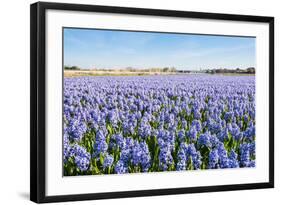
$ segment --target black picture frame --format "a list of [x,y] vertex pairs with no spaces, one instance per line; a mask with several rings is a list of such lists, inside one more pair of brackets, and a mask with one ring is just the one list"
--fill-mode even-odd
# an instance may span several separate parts
[[[236,190],[270,188],[274,188],[274,17],[257,16],[225,14],[181,11],[139,8],[117,7],[91,5],[73,4],[57,3],[39,2],[31,5],[30,10],[30,200],[39,203],[84,200],[91,200],[115,198],[148,196],[192,193],[205,192],[212,192]],[[269,116],[269,181],[261,183],[240,184],[232,185],[209,186],[186,188],[176,188],[152,190],[129,191],[121,192],[97,193],[68,195],[50,196],[46,196],[45,188],[46,164],[45,166],[46,134],[45,120],[46,112],[46,95],[45,91],[46,87],[45,49],[46,49],[45,41],[46,9],[74,11],[129,14],[157,16],[164,17],[177,17],[184,18],[207,19],[237,21],[260,22],[269,24]]]

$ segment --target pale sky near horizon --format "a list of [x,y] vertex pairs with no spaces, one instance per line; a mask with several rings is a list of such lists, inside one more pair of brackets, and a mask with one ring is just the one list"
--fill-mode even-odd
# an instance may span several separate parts
[[236,37],[224,36],[204,35],[143,32],[121,31],[108,30],[64,28],[64,65],[69,66],[76,66],[87,69],[92,68],[124,68],[129,67],[140,68],[163,67],[175,67],[179,69],[197,70],[202,69],[225,68],[234,69],[238,67],[240,68],[255,67],[256,63],[256,39],[253,37]]

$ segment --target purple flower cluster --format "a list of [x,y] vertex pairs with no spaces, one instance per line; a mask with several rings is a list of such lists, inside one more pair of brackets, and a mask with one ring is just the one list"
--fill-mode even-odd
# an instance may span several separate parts
[[146,76],[114,77],[110,76],[98,77],[86,77],[64,78],[64,113],[63,117],[64,129],[63,145],[64,149],[63,159],[65,175],[102,174],[146,172],[182,170],[213,169],[255,167],[255,82],[255,76],[186,75]]

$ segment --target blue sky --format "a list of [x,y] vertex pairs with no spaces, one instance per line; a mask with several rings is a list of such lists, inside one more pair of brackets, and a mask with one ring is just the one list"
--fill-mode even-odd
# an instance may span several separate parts
[[128,67],[141,68],[174,66],[178,69],[186,69],[193,70],[219,68],[247,68],[256,65],[255,48],[255,38],[202,35],[161,33],[141,32],[118,31],[108,30],[84,29],[76,29],[64,28],[64,64],[70,66],[75,65],[85,69],[94,68],[124,68]]

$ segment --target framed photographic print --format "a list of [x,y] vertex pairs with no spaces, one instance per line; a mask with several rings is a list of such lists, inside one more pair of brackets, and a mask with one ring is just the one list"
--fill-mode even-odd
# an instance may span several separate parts
[[37,203],[129,197],[266,188],[274,188],[274,18],[270,17],[134,8],[40,2],[31,5],[31,150],[30,199]]

